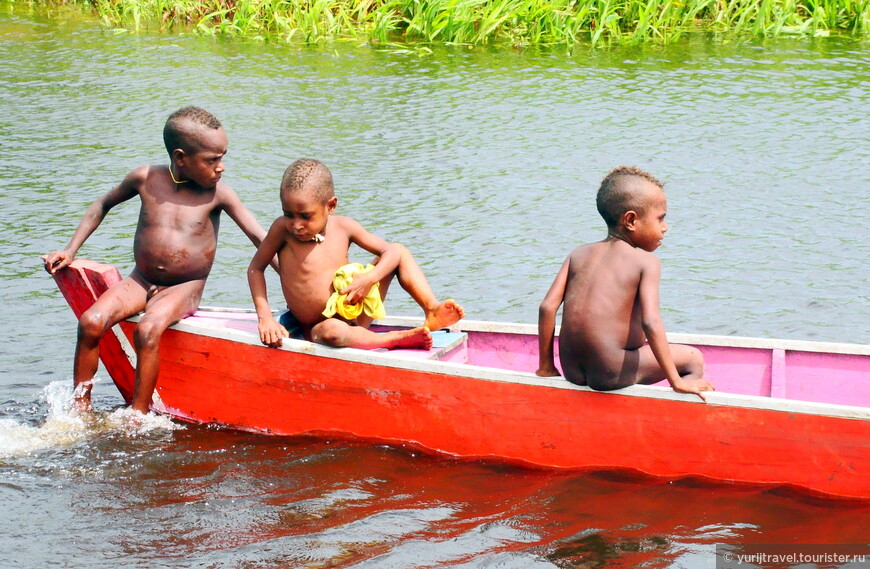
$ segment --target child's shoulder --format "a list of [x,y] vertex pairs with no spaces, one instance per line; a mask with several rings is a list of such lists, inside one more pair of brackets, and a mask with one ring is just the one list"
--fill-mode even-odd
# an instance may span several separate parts
[[606,239],[606,240],[579,245],[568,256],[574,262],[584,263],[607,264],[614,264],[626,267],[634,266],[639,270],[651,264],[658,264],[659,260],[653,253],[635,247],[623,241]]
[[133,181],[139,181],[143,183],[155,176],[164,176],[168,177],[168,168],[164,166],[154,165],[141,165],[134,168],[127,173],[125,179]]
[[641,273],[645,273],[651,270],[659,271],[661,264],[659,258],[653,253],[637,247],[632,247],[626,258],[628,262],[626,264],[633,267],[636,270]]
[[569,254],[568,257],[572,259],[579,260],[591,255],[604,254],[606,253],[606,246],[605,242],[593,242],[576,246]]
[[347,216],[333,214],[329,216],[328,222],[328,226],[350,232],[353,232],[364,228],[359,222],[352,218]]
[[152,165],[141,165],[130,170],[124,177],[118,187],[124,191],[129,192],[141,193],[149,187],[156,185],[160,186],[162,182],[169,179],[168,170],[164,165],[161,172],[161,167]]
[[652,264],[655,265],[659,264],[659,260],[657,256],[651,252],[622,241],[617,241],[614,245],[613,250],[614,256],[621,262],[633,263],[642,268]]
[[335,214],[331,214],[329,217],[329,222],[333,223],[342,224],[352,224],[361,225],[356,220],[348,216]]
[[240,197],[230,185],[229,185],[222,180],[216,184],[214,191],[215,201],[219,204],[224,206],[231,205],[241,206],[242,202]]

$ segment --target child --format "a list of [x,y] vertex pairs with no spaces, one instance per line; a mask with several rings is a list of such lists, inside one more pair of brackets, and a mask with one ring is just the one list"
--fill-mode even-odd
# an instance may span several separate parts
[[[287,168],[282,179],[280,193],[283,215],[275,220],[249,266],[248,279],[259,320],[260,339],[266,345],[277,348],[289,334],[287,328],[297,326],[305,339],[333,346],[369,349],[403,347],[429,349],[432,345],[431,331],[450,326],[464,316],[463,308],[452,300],[440,303],[430,289],[423,273],[408,250],[397,243],[388,243],[367,231],[354,219],[332,215],[337,205],[331,173],[323,163],[311,159],[300,159]],[[398,276],[399,283],[425,311],[424,325],[413,329],[379,334],[368,330],[374,316],[380,317],[381,302],[394,275]],[[270,259],[278,254],[281,283],[288,310],[280,323],[275,320],[268,303],[264,270]],[[352,243],[378,256],[368,268],[348,266],[348,249]],[[361,314],[359,309],[365,298],[370,309]]]
[[198,107],[185,107],[171,114],[164,127],[163,138],[171,160],[169,166],[142,166],[130,171],[120,184],[98,199],[90,206],[65,249],[43,256],[46,270],[52,274],[70,264],[81,246],[113,207],[138,195],[141,201],[139,219],[134,238],[135,267],[130,275],[104,293],[80,318],[74,364],[75,406],[84,412],[90,408],[92,381],[98,366],[100,338],[116,323],[144,310],[134,334],[137,363],[132,408],[142,413],[148,412],[159,371],[158,346],[162,333],[172,324],[197,310],[214,259],[221,211],[225,211],[257,247],[266,233],[231,188],[220,180],[224,169],[222,159],[227,151],[227,136],[218,119]]
[[559,340],[560,358],[564,377],[574,383],[598,390],[614,390],[637,383],[650,384],[666,378],[676,392],[695,393],[706,401],[703,391],[714,389],[713,385],[703,378],[704,362],[701,353],[696,348],[668,343],[659,312],[660,261],[652,253],[660,244],[668,228],[664,220],[667,207],[662,184],[646,171],[624,166],[611,171],[602,181],[597,197],[597,207],[608,226],[608,237],[600,242],[580,246],[570,253],[539,308],[539,376],[560,375],[554,364],[553,346],[556,311],[565,302]]

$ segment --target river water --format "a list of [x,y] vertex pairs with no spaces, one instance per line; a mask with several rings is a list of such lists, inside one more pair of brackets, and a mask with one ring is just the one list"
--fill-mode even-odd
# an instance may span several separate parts
[[[602,238],[605,230],[593,204],[598,182],[612,166],[637,163],[666,181],[671,229],[658,253],[663,261],[662,312],[669,331],[870,343],[870,240],[866,239],[870,154],[870,44],[852,39],[832,38],[739,42],[690,37],[679,45],[585,51],[436,48],[432,54],[345,42],[306,47],[172,35],[115,33],[83,20],[49,21],[3,3],[0,15],[0,300],[0,323],[8,332],[0,348],[0,567],[409,568],[716,567],[715,544],[868,543],[870,505],[823,502],[776,489],[627,478],[617,473],[558,473],[430,456],[405,448],[306,438],[273,438],[178,424],[154,417],[136,430],[126,426],[122,402],[107,377],[95,387],[96,422],[85,424],[69,412],[75,320],[42,267],[38,256],[65,244],[88,204],[138,164],[166,162],[160,133],[167,114],[186,103],[203,106],[221,118],[231,139],[225,178],[266,227],[280,212],[276,186],[285,167],[299,156],[317,157],[331,167],[336,181],[340,212],[414,251],[439,296],[459,299],[473,319],[535,322],[538,304],[565,255],[577,244]],[[227,218],[203,304],[250,307],[244,271],[254,249]],[[129,268],[137,207],[130,202],[113,210],[79,255]],[[414,303],[397,293],[387,306],[393,314],[416,314]]]

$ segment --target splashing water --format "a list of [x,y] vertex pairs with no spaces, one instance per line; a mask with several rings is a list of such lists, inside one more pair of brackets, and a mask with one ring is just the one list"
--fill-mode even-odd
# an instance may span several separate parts
[[70,382],[52,382],[44,388],[42,399],[49,409],[43,425],[34,426],[9,418],[0,419],[0,458],[22,456],[44,449],[72,446],[81,441],[111,432],[119,432],[132,438],[155,431],[171,431],[185,428],[174,423],[168,417],[152,414],[144,415],[129,408],[122,408],[109,412],[92,411],[86,414],[75,410],[73,392],[70,388]]
[[103,428],[98,432],[120,431],[129,437],[134,438],[145,433],[182,430],[184,426],[173,422],[169,417],[152,413],[143,414],[128,407],[116,409],[116,410],[106,416],[102,422]]

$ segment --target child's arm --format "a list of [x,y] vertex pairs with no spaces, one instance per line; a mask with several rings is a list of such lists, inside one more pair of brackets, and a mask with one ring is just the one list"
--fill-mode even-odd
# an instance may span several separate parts
[[563,301],[568,272],[569,260],[566,259],[559,271],[539,308],[538,329],[539,351],[539,368],[535,373],[539,376],[556,376],[561,375],[554,362],[554,343],[556,314]]
[[[230,217],[245,234],[254,245],[255,247],[259,247],[266,234],[266,232],[259,223],[250,211],[242,202],[236,193],[229,186],[223,185],[226,192],[223,199],[223,208]],[[274,257],[269,264],[278,272],[278,266],[277,257]]]
[[287,330],[275,319],[268,302],[266,279],[264,273],[265,269],[276,256],[284,240],[284,231],[280,218],[274,222],[266,236],[262,241],[248,267],[248,281],[258,318],[258,329],[261,341],[265,345],[272,347],[281,347],[283,337],[289,337]]
[[349,218],[343,218],[341,222],[346,230],[350,242],[373,254],[378,256],[374,270],[362,274],[358,273],[354,275],[352,283],[345,289],[337,292],[347,295],[347,304],[355,304],[363,301],[374,283],[379,282],[396,270],[401,259],[401,250],[397,244],[387,242],[381,238],[369,232],[357,222]]
[[75,257],[79,249],[86,240],[97,228],[110,210],[121,202],[128,200],[138,194],[138,190],[146,180],[148,166],[143,166],[132,171],[114,188],[96,200],[89,206],[73,236],[63,250],[51,252],[43,257],[45,269],[52,274],[69,265]]
[[685,380],[680,376],[673,359],[663,323],[660,316],[659,299],[659,288],[661,269],[660,261],[654,255],[650,254],[642,269],[638,293],[640,298],[642,317],[642,325],[649,345],[659,365],[665,373],[668,381],[674,391],[681,393],[695,393],[706,402],[706,397],[701,391],[702,384],[698,382]]

